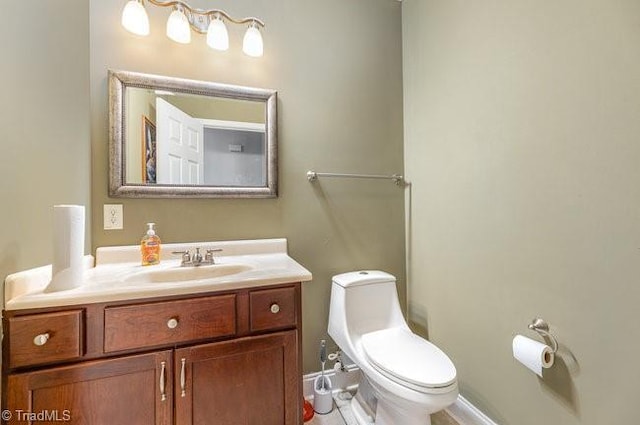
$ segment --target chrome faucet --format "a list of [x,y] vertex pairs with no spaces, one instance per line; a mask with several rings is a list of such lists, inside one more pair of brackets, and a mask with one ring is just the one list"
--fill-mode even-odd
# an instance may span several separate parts
[[192,255],[192,260],[191,260],[194,266],[198,266],[202,264],[203,258],[201,254],[200,253],[200,248],[196,248],[196,253]]
[[224,250],[220,249],[207,249],[204,258],[200,252],[200,247],[196,248],[196,252],[192,255],[189,250],[179,251],[173,251],[172,254],[178,255],[182,255],[181,263],[181,267],[195,267],[203,265],[211,265],[215,264],[215,260],[213,254],[215,252],[220,252]]

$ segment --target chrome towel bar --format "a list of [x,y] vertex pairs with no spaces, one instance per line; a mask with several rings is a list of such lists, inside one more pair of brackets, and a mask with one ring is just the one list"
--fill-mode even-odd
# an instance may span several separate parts
[[381,175],[359,174],[337,173],[323,173],[312,171],[307,171],[307,178],[310,182],[314,182],[320,177],[327,177],[350,178],[373,179],[380,179],[393,180],[396,185],[400,185],[405,181],[402,175],[395,174],[391,175]]

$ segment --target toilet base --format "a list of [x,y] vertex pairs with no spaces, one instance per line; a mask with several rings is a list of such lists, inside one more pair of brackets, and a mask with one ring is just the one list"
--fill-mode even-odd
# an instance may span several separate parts
[[375,425],[431,425],[431,416],[423,412],[403,412],[399,411],[385,402],[379,400],[376,413]]
[[431,425],[431,420],[430,415],[420,412],[402,412],[381,400],[377,400],[377,405],[375,414],[371,412],[368,405],[356,394],[351,401],[351,409],[358,425]]
[[398,412],[388,412],[383,405],[379,404],[375,417],[371,414],[360,403],[356,397],[351,399],[351,411],[356,419],[357,425],[431,425],[431,416],[427,415],[417,418],[410,418],[405,415],[399,415]]
[[360,402],[357,397],[353,397],[350,404],[351,410],[355,418],[358,425],[374,425],[374,421],[373,416]]

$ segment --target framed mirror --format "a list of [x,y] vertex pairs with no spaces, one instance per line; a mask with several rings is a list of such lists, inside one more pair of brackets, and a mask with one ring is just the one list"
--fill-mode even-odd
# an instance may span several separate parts
[[277,196],[277,91],[123,71],[110,70],[108,74],[109,94],[109,154],[110,160],[109,195],[115,197],[156,198],[268,198]]

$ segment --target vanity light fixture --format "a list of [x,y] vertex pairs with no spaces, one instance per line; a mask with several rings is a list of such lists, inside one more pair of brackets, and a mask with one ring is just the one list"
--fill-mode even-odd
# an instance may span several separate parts
[[260,33],[254,20],[250,25],[245,34],[243,40],[243,49],[244,53],[250,56],[255,57],[261,57],[263,54],[263,41]]
[[171,13],[166,24],[166,35],[174,41],[183,44],[189,44],[191,41],[191,35],[190,24],[186,16],[180,7],[178,5]]
[[[229,49],[229,36],[225,22],[236,24],[249,24],[243,40],[243,52],[249,56],[262,57],[264,48],[260,28],[264,28],[264,22],[257,18],[253,17],[244,18],[239,20],[233,18],[223,10],[214,9],[206,10],[193,8],[184,2],[175,0],[170,1],[146,0],[151,4],[156,6],[173,8],[166,25],[166,33],[169,38],[179,43],[188,44],[191,40],[191,30],[201,34],[206,34],[207,45],[214,49],[223,51]],[[149,34],[149,20],[143,0],[129,0],[123,9],[121,22],[125,29],[137,35],[145,36]]]
[[216,14],[214,19],[212,19],[208,27],[207,34],[207,44],[212,48],[218,50],[224,51],[228,50],[229,46],[229,39],[228,32],[226,26],[221,18],[221,14]]
[[145,36],[149,34],[149,20],[145,9],[142,3],[137,1],[128,1],[123,11],[121,21],[124,28],[137,35]]

